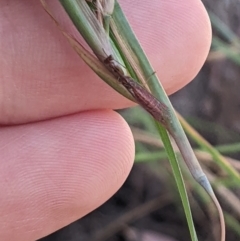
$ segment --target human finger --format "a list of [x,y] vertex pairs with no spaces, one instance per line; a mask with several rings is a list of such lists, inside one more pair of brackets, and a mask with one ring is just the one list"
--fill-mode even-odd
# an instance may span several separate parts
[[[17,0],[5,1],[0,2],[0,24],[1,28],[0,51],[2,57],[0,61],[1,67],[0,85],[1,89],[0,101],[1,105],[0,112],[0,123],[5,124],[23,123],[42,120],[74,113],[85,110],[109,108],[114,109],[123,108],[131,105],[131,102],[114,91],[101,80],[82,62],[41,6],[40,1]],[[161,0],[147,1],[121,1],[121,4],[134,29],[168,94],[170,94],[179,89],[191,80],[197,73],[201,67],[207,55],[210,46],[211,32],[208,16],[200,0],[181,0],[165,1]],[[69,21],[59,6],[59,2],[55,0],[57,9],[63,21],[69,23]]]
[[132,166],[134,155],[134,142],[128,125],[118,114],[111,111],[91,111],[43,122],[2,128],[0,138],[0,191],[1,195],[0,202],[0,240],[33,241],[51,233],[82,217],[103,203],[115,193],[125,180]]

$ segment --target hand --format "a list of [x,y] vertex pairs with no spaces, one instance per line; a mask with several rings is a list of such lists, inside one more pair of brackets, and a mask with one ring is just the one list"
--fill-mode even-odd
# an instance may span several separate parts
[[[129,128],[125,121],[111,109],[123,108],[133,104],[110,88],[91,71],[79,58],[42,8],[39,1],[15,0],[5,0],[0,2],[0,60],[1,72],[0,76],[1,96],[0,121],[2,125],[0,139],[0,240],[32,241],[47,235],[87,214],[110,198],[124,182],[132,166],[134,157],[134,142]],[[209,20],[201,2],[197,0],[155,1],[122,1],[122,5],[133,27],[163,84],[168,94],[175,92],[193,79],[203,64],[209,50],[211,35]]]

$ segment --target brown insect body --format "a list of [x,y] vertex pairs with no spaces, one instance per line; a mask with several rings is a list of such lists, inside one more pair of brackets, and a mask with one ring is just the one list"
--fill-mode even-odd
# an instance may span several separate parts
[[165,127],[167,124],[167,119],[169,119],[168,110],[167,106],[161,102],[149,92],[141,85],[130,77],[125,75],[124,74],[121,68],[117,65],[116,64],[112,56],[110,54],[104,61],[104,63],[109,70],[116,76],[118,80],[128,91],[134,98],[139,105],[140,105],[148,112],[157,120],[163,124]]
[[166,105],[162,103],[149,92],[143,87],[139,84],[131,79],[129,82],[132,88],[132,92],[130,91],[129,91],[135,99],[139,105],[140,105],[147,111],[156,119],[165,125],[166,125],[164,116],[166,117],[167,111],[167,107]]

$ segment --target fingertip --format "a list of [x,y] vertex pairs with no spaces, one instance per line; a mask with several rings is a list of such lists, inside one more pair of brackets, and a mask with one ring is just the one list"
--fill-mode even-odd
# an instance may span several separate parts
[[34,240],[47,235],[80,218],[99,206],[114,194],[120,187],[127,177],[133,164],[134,154],[134,144],[131,132],[127,124],[118,114],[111,111],[91,111],[72,116],[66,117],[44,122],[12,127],[2,128],[0,143],[2,147],[4,143],[11,143],[11,149],[6,146],[1,150],[0,177],[0,190],[4,198],[0,198],[0,212],[5,220],[0,219],[0,234],[1,240]]
[[180,89],[192,80],[200,70],[205,61],[209,51],[211,42],[211,24],[207,13],[201,1],[197,0],[183,0],[163,1],[155,0],[148,4],[144,1],[139,2],[137,7],[134,8],[135,2],[120,1],[140,41],[160,79],[167,93],[171,94]]

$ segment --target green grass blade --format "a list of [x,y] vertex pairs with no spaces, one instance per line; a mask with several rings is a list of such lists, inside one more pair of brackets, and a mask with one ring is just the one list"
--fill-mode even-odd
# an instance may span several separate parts
[[239,42],[239,38],[224,22],[216,15],[211,11],[208,11],[209,16],[212,24],[214,28],[215,29],[225,38],[230,42],[232,43],[237,42]]
[[213,37],[212,42],[212,47],[217,50],[222,52],[226,57],[230,59],[235,63],[238,65],[240,65],[239,48],[234,47],[227,43],[226,43],[219,38],[217,37]]
[[215,150],[216,149],[222,154],[240,153],[240,144],[239,142],[237,143],[227,144],[223,145],[215,146]]
[[165,148],[168,155],[169,159],[173,172],[176,183],[178,188],[186,217],[192,241],[198,240],[197,237],[192,217],[190,206],[188,199],[187,193],[179,165],[175,154],[171,144],[169,136],[166,130],[157,122],[156,123],[157,129],[161,136]]
[[238,172],[229,164],[219,152],[218,150],[217,150],[209,143],[195,130],[179,115],[180,120],[185,130],[194,141],[205,150],[211,154],[213,159],[221,168],[221,169],[226,171],[228,175],[232,178],[239,184],[240,182],[240,176]]
[[184,132],[181,125],[176,117],[175,112],[168,97],[158,79],[156,75],[152,75],[154,71],[145,55],[145,54],[141,47],[122,11],[119,5],[116,0],[115,10],[112,16],[115,27],[121,38],[121,40],[124,44],[125,49],[131,51],[131,55],[134,55],[133,59],[137,59],[141,70],[142,70],[146,81],[148,79],[147,83],[152,93],[160,100],[168,106],[169,110],[169,115],[171,120],[169,124],[169,128],[168,130],[173,137],[176,142],[185,161],[189,169],[194,177],[204,188],[210,195],[214,195],[209,182],[203,172]]
[[95,22],[95,17],[86,2],[86,1],[79,0],[81,1],[70,0],[72,1],[60,0],[59,1],[62,5],[74,24],[93,51],[97,56],[102,56],[100,57],[106,58],[107,55],[111,54],[111,46],[108,40],[108,36],[107,36],[103,27],[96,21]]

